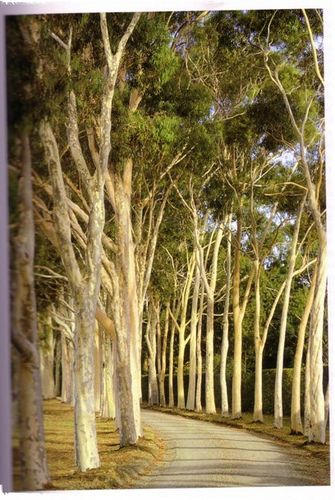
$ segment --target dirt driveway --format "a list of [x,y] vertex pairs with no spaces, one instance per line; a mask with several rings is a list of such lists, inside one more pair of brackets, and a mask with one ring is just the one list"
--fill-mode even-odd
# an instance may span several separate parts
[[147,488],[184,487],[291,486],[304,486],[328,484],[325,479],[318,477],[318,464],[304,454],[301,450],[276,444],[271,441],[242,430],[227,427],[174,415],[165,414],[155,411],[143,410],[142,416],[143,424],[151,426],[167,443],[167,452],[164,463],[143,480],[139,486]]

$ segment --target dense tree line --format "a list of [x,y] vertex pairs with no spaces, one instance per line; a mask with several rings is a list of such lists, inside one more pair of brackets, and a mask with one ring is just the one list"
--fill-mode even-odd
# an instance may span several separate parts
[[[26,490],[43,488],[49,480],[43,433],[42,398],[58,398],[74,406],[76,466],[82,471],[99,467],[94,415],[116,419],[121,446],[134,445],[142,434],[140,408],[144,379],[148,385],[148,402],[152,405],[171,406],[241,418],[243,408],[242,383],[248,373],[254,376],[254,421],[263,421],[263,367],[276,368],[273,415],[275,427],[283,427],[283,367],[293,367],[291,427],[293,433],[305,433],[309,441],[325,443],[329,393],[324,394],[323,371],[327,364],[326,293],[326,262],[322,48],[322,19],[320,11],[286,11],[207,12],[26,16],[7,19],[10,187],[12,270],[13,400],[21,440],[22,470]],[[219,376],[221,401],[215,400],[216,372]],[[28,438],[35,446],[25,447]]]

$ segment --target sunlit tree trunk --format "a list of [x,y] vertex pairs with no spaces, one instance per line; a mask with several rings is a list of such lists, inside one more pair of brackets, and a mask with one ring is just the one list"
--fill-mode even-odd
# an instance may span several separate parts
[[327,277],[327,257],[326,242],[325,237],[319,243],[320,247],[317,265],[317,277],[316,286],[310,320],[310,361],[309,365],[310,373],[310,425],[308,438],[309,442],[325,443],[326,439],[325,428],[325,403],[323,389],[323,336],[324,312]]
[[[309,442],[325,443],[325,428],[324,421],[325,415],[323,387],[323,361],[322,357],[323,341],[324,311],[327,280],[327,246],[326,233],[318,200],[318,189],[313,179],[308,162],[305,131],[315,96],[311,96],[306,103],[303,119],[298,121],[290,102],[288,95],[277,68],[273,70],[269,64],[269,53],[264,50],[264,58],[265,66],[272,81],[281,93],[290,121],[298,139],[299,145],[299,153],[302,169],[306,182],[308,203],[319,239],[319,248],[317,264],[317,277],[315,293],[310,318],[309,355],[309,364],[308,387],[309,393],[308,400],[310,412],[309,417],[309,431],[308,438]],[[323,86],[323,82],[316,57],[314,60],[316,73]],[[309,34],[312,47],[315,51],[313,35],[309,27]],[[320,171],[324,166],[323,154],[320,150]],[[320,132],[322,133],[322,124],[320,124]],[[305,11],[305,20],[308,19]]]
[[305,436],[307,437],[309,436],[310,422],[310,410],[311,412],[310,403],[310,345],[309,347],[310,342],[310,338],[308,338],[308,346],[306,355],[305,374],[305,380],[304,403],[304,426],[303,431]]
[[226,257],[225,273],[226,277],[226,292],[224,304],[223,319],[223,328],[221,346],[220,378],[221,394],[221,413],[224,417],[229,415],[229,407],[227,383],[226,377],[227,361],[229,345],[229,315],[230,299],[231,277],[231,237],[230,230],[232,215],[230,214],[226,219],[228,230]]
[[185,408],[184,376],[184,365],[185,349],[190,337],[185,338],[187,322],[187,312],[191,288],[195,267],[195,252],[194,250],[188,264],[187,272],[181,294],[180,314],[179,323],[178,319],[170,309],[170,315],[178,332],[178,337],[179,341],[178,346],[177,369],[177,406],[182,409]]
[[255,375],[254,398],[254,403],[253,420],[256,422],[263,422],[263,396],[262,381],[263,359],[264,344],[260,330],[260,310],[261,306],[260,289],[260,264],[257,259],[254,264],[255,266],[255,308],[254,331],[255,364]]
[[[117,289],[115,296],[111,303],[112,313],[114,320],[115,329],[117,337],[117,341],[113,342],[114,389],[116,412],[116,420],[120,436],[120,446],[122,447],[131,444],[136,444],[138,437],[136,429],[135,416],[133,405],[134,401],[132,387],[131,370],[130,337],[122,313],[122,306],[116,298],[120,295]],[[114,283],[115,288],[118,283]]]
[[291,289],[294,274],[294,270],[297,257],[297,246],[300,228],[301,219],[305,202],[305,197],[300,205],[300,209],[296,220],[295,227],[290,250],[289,261],[283,300],[281,317],[278,348],[277,351],[277,359],[275,385],[274,402],[274,427],[278,428],[282,428],[283,424],[282,386],[284,359],[284,352],[286,332],[287,323]]
[[313,277],[302,317],[299,326],[296,349],[294,359],[292,386],[291,407],[291,434],[302,434],[303,432],[301,414],[301,373],[303,353],[308,322],[313,302],[316,282],[316,270],[314,270]]
[[242,414],[241,383],[242,383],[242,325],[250,292],[254,274],[254,269],[251,270],[247,284],[243,300],[241,305],[240,298],[240,268],[241,248],[240,250],[242,231],[242,202],[241,200],[237,212],[237,228],[235,238],[236,239],[234,247],[234,261],[232,285],[233,322],[234,328],[234,344],[233,367],[232,390],[232,418],[236,419],[241,418]]
[[253,421],[258,422],[264,422],[263,413],[263,356],[270,326],[276,309],[281,296],[285,288],[286,282],[285,280],[279,288],[276,294],[264,325],[261,325],[261,317],[260,313],[261,303],[261,292],[260,288],[261,270],[261,263],[256,259],[254,263],[255,287],[255,306],[254,329],[255,366],[254,404]]
[[[169,401],[168,406],[170,407],[174,407],[175,402],[174,395],[174,385],[173,381],[174,375],[174,343],[176,327],[174,321],[171,326],[170,342],[169,351]],[[174,299],[174,305],[172,314],[175,316],[178,316],[176,305],[176,301]]]
[[189,382],[187,400],[186,408],[190,410],[195,410],[196,373],[196,350],[197,330],[198,318],[199,316],[198,307],[200,284],[200,269],[198,265],[195,272],[195,277],[193,289],[192,306],[191,312],[190,337],[190,344],[189,357],[190,361],[189,370]]
[[197,374],[196,397],[196,411],[201,413],[202,409],[202,351],[201,347],[202,341],[202,324],[204,301],[205,292],[204,291],[204,287],[201,283],[200,290],[199,315],[197,330]]
[[169,311],[170,305],[168,302],[165,307],[165,314],[164,327],[162,347],[161,356],[161,368],[159,376],[159,386],[160,406],[166,406],[165,386],[166,368],[167,345],[169,326]]

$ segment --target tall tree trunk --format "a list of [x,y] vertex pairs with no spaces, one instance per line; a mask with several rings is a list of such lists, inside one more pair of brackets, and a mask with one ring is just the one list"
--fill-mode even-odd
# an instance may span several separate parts
[[[116,238],[118,242],[118,253],[116,257],[116,270],[118,282],[118,290],[119,296],[117,300],[119,305],[118,315],[122,316],[116,324],[122,324],[128,330],[131,374],[131,392],[133,400],[132,405],[127,408],[135,414],[127,418],[129,422],[134,421],[135,428],[134,432],[138,437],[142,435],[140,412],[141,386],[141,345],[139,337],[139,312],[136,275],[134,246],[132,232],[131,207],[131,184],[133,163],[131,159],[127,159],[124,164],[123,179],[115,172],[112,177],[113,181],[113,195],[112,199],[116,222]],[[116,328],[116,338],[119,339],[119,334]],[[110,299],[115,301],[116,293]],[[117,311],[114,305],[113,311]]]
[[308,336],[308,345],[306,357],[305,372],[305,382],[304,405],[304,435],[308,437],[309,436],[310,422],[310,410],[311,412],[310,403],[310,336]]
[[149,367],[148,386],[149,391],[148,392],[149,396],[148,401],[150,405],[158,405],[159,401],[157,374],[156,363],[157,359],[157,341],[156,337],[157,331],[157,316],[154,307],[149,305],[148,318],[147,330],[146,335],[146,340],[148,348],[149,356],[148,363]]
[[164,326],[163,340],[161,356],[161,369],[159,377],[159,384],[160,406],[166,406],[165,387],[166,365],[167,345],[169,325],[169,311],[170,305],[168,302],[166,305],[166,310]]
[[114,384],[114,388],[116,412],[116,420],[120,436],[120,446],[122,447],[131,444],[136,444],[138,437],[136,429],[135,414],[133,407],[134,402],[132,388],[130,353],[130,343],[129,332],[126,327],[122,314],[120,314],[121,308],[117,300],[114,299],[111,304],[117,337],[117,341],[113,343]]
[[91,313],[95,311],[95,302],[94,297],[88,299],[80,294],[75,297],[75,310],[80,312],[76,322],[74,355],[74,391],[75,397],[74,401],[75,413],[75,439],[76,465],[83,471],[90,469],[99,467],[100,463],[98,454],[95,418],[94,365],[94,336],[91,332],[95,330],[95,316]]
[[[179,336],[177,370],[177,406],[182,409],[185,408],[184,374],[184,365],[185,349],[189,338],[185,339],[186,328],[187,324],[187,310],[189,301],[191,286],[195,268],[195,248],[188,265],[187,275],[183,287],[180,308],[180,320],[178,324],[177,318],[170,309],[170,315],[178,331]],[[178,312],[179,314],[179,307]]]
[[262,343],[259,339],[255,341],[255,377],[254,398],[254,402],[253,421],[258,422],[264,422],[263,415],[263,398],[262,381],[263,359],[263,347]]
[[[175,403],[174,394],[174,345],[175,333],[176,327],[174,321],[171,326],[170,346],[169,349],[169,401],[168,406],[170,407],[174,407]],[[173,310],[172,314],[176,316],[177,316],[176,309],[174,306]],[[174,305],[176,304],[176,301],[174,301]]]
[[[279,72],[270,68],[268,61],[268,56],[264,51],[265,66],[273,83],[277,86],[282,95],[289,118],[299,140],[300,156],[301,164],[307,187],[307,198],[319,240],[319,250],[317,268],[317,280],[314,300],[311,312],[309,344],[309,365],[308,386],[309,394],[307,398],[310,412],[308,416],[309,431],[308,440],[321,443],[325,442],[324,418],[323,369],[322,353],[324,312],[327,278],[327,244],[326,233],[318,200],[318,190],[312,178],[307,158],[307,150],[305,142],[305,133],[306,123],[309,118],[313,99],[309,100],[306,106],[303,121],[297,122],[286,91],[280,79]],[[317,60],[315,66],[319,79],[323,82],[318,67]],[[322,151],[320,161],[322,170],[324,163]]]
[[255,364],[255,375],[254,398],[254,403],[253,420],[256,422],[263,422],[263,398],[262,381],[263,359],[264,343],[261,334],[260,318],[261,310],[260,283],[260,264],[257,259],[254,264],[255,266],[255,308],[254,331]]
[[13,342],[20,355],[19,376],[19,391],[18,395],[20,455],[22,486],[23,490],[39,490],[45,488],[49,480],[49,476],[46,456],[44,434],[39,352],[38,343],[36,303],[34,281],[34,227],[31,176],[31,160],[29,138],[25,132],[21,138],[22,154],[22,172],[19,184],[19,213],[18,232],[16,237],[15,246],[14,274],[12,296],[12,336]]
[[325,240],[320,240],[320,244],[317,266],[317,278],[310,322],[310,362],[309,366],[310,372],[310,424],[308,438],[309,442],[325,443],[326,439],[325,428],[325,405],[323,389],[323,334],[324,312],[327,278],[327,253]]
[[305,202],[305,196],[300,205],[299,213],[298,212],[290,251],[288,269],[284,294],[282,309],[277,356],[274,402],[274,427],[278,428],[282,428],[283,424],[282,388],[282,383],[284,360],[284,352],[287,322],[290,298],[291,288],[294,275],[294,271],[297,255],[297,246],[300,228],[301,219]]
[[177,406],[180,410],[185,408],[185,403],[184,380],[184,364],[185,346],[185,342],[184,337],[179,331],[179,343],[177,363]]
[[207,310],[206,333],[206,389],[205,394],[206,398],[206,413],[211,414],[215,414],[216,410],[214,390],[214,296],[207,296]]
[[189,372],[189,382],[187,400],[186,408],[190,410],[195,410],[196,373],[196,351],[197,329],[198,320],[199,314],[198,307],[200,284],[200,268],[197,266],[195,273],[195,278],[193,290],[192,305],[191,313],[190,338],[190,344],[189,357],[190,361]]
[[206,412],[210,414],[216,413],[215,397],[214,390],[214,299],[217,277],[217,270],[219,251],[223,235],[223,228],[221,224],[217,229],[212,259],[210,282],[206,274],[206,264],[204,256],[204,252],[201,243],[200,231],[198,221],[198,215],[194,201],[192,192],[192,211],[194,227],[194,236],[195,240],[197,265],[200,269],[201,277],[203,283],[207,294],[207,310],[206,333],[206,389],[205,393],[206,397]]
[[236,419],[240,418],[242,414],[241,401],[241,388],[242,366],[242,320],[240,306],[240,244],[242,232],[241,215],[241,207],[239,207],[239,214],[237,220],[237,226],[236,239],[234,253],[233,284],[232,298],[233,306],[234,341],[233,367],[232,388],[232,418]]
[[[227,383],[226,377],[227,361],[229,345],[229,315],[230,299],[231,277],[231,235],[230,232],[227,238],[226,264],[225,268],[226,280],[226,292],[223,315],[223,328],[221,346],[220,378],[221,394],[221,413],[224,417],[229,415],[229,407]],[[231,213],[226,220],[229,232],[232,219]]]
[[200,295],[199,310],[199,318],[197,330],[197,375],[196,398],[196,411],[201,413],[202,409],[202,352],[201,348],[202,338],[202,321],[203,315],[204,295],[205,295],[204,291],[204,287],[205,286],[201,285]]
[[300,322],[299,326],[296,349],[294,359],[292,386],[291,407],[291,434],[302,434],[303,432],[301,414],[301,373],[303,353],[305,343],[306,331],[314,297],[316,281],[316,268],[313,273],[313,277],[308,294],[303,315]]

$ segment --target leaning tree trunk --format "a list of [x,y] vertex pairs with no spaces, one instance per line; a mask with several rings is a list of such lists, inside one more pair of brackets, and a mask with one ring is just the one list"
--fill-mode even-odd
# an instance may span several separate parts
[[[318,269],[316,288],[311,314],[309,344],[309,374],[305,376],[308,380],[307,390],[309,393],[307,397],[310,412],[308,416],[309,420],[308,425],[309,431],[308,440],[321,443],[325,443],[325,431],[324,420],[325,416],[323,386],[323,362],[322,358],[323,340],[324,311],[327,279],[327,238],[318,199],[318,190],[312,177],[308,162],[305,131],[307,121],[310,117],[311,107],[313,100],[309,100],[305,110],[304,120],[297,122],[287,93],[281,81],[277,70],[273,71],[270,67],[268,61],[268,54],[264,53],[265,59],[265,66],[273,83],[277,86],[282,95],[289,118],[299,140],[300,157],[302,169],[306,181],[307,191],[307,198],[319,240]],[[323,85],[323,81],[316,61],[316,68],[319,79]],[[324,163],[322,152],[320,161],[322,169]]]
[[325,428],[325,405],[323,389],[323,356],[322,349],[323,335],[324,313],[325,299],[327,279],[327,254],[325,239],[320,241],[320,246],[317,267],[317,279],[310,321],[310,344],[309,342],[310,356],[309,366],[310,372],[310,384],[309,388],[310,396],[310,422],[308,438],[309,442],[325,443],[326,439]]
[[193,276],[195,268],[195,251],[194,249],[188,268],[187,274],[182,292],[180,311],[180,320],[179,324],[171,309],[170,312],[171,317],[178,331],[178,336],[179,342],[178,347],[177,370],[177,406],[181,409],[185,408],[184,372],[184,365],[185,351],[188,340],[185,337],[187,322],[187,312]]
[[313,302],[316,282],[316,268],[313,274],[312,282],[309,290],[305,307],[299,326],[296,350],[295,352],[294,361],[292,385],[291,408],[291,434],[302,434],[303,432],[301,414],[301,373],[303,353],[305,343],[306,331]]
[[284,352],[286,332],[291,289],[294,273],[294,269],[297,256],[297,246],[301,220],[303,209],[305,202],[305,196],[301,203],[295,226],[290,252],[288,269],[284,294],[281,317],[278,348],[277,351],[277,359],[275,383],[274,406],[274,427],[278,428],[282,428],[283,424],[282,384],[284,360]]
[[[43,121],[40,128],[41,138],[45,148],[54,195],[54,211],[55,225],[59,239],[62,245],[62,258],[71,289],[74,303],[75,317],[74,351],[75,433],[76,466],[82,471],[100,466],[96,437],[94,395],[94,327],[96,306],[100,285],[101,237],[104,224],[104,181],[101,177],[101,171],[92,183],[90,192],[91,208],[87,239],[86,258],[86,268],[87,276],[84,280],[76,258],[71,238],[71,225],[69,215],[68,205],[58,147],[55,137],[49,123]],[[70,117],[71,125],[68,129],[70,135],[76,136],[77,126],[75,103],[70,95]],[[71,147],[77,146],[72,136]]]
[[304,404],[304,427],[303,431],[305,436],[308,437],[309,433],[310,425],[310,337],[308,337],[308,346],[306,355],[305,372],[305,381]]
[[12,336],[13,342],[20,355],[18,404],[19,418],[19,442],[20,460],[23,490],[39,490],[45,488],[49,480],[44,435],[39,353],[38,348],[37,319],[34,280],[34,224],[32,198],[30,145],[28,137],[26,133],[22,137],[22,174],[19,183],[19,214],[18,231],[15,243],[15,251],[12,305]]

